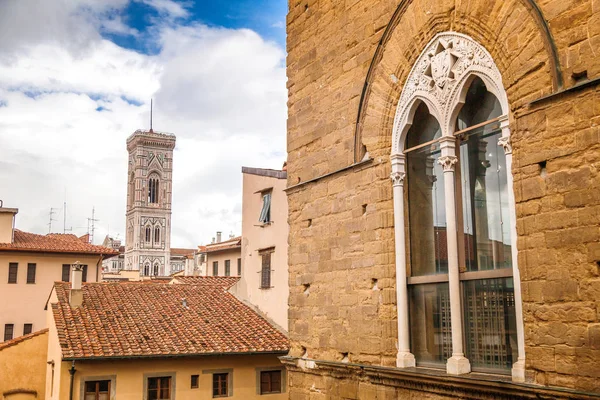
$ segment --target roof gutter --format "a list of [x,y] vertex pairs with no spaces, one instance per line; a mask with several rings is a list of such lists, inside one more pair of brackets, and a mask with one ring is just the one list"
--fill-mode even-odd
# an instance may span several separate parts
[[111,356],[89,357],[63,357],[63,361],[93,361],[116,360],[148,359],[163,358],[174,358],[193,357],[216,356],[232,356],[255,355],[283,355],[288,354],[289,350],[274,350],[276,351],[255,352],[257,351],[243,352],[223,352],[205,353],[183,354],[157,355],[142,355],[120,356]]

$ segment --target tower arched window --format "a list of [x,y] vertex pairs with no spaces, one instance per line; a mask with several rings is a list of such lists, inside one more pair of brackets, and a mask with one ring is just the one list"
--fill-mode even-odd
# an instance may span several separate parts
[[154,229],[154,242],[158,244],[159,242],[160,244],[160,227],[156,226]]
[[150,274],[150,264],[148,263],[146,263],[143,268],[143,276],[149,276]]
[[147,226],[146,225],[145,232],[145,241],[149,243],[151,242],[151,227]]
[[[517,264],[515,215],[510,168],[512,160],[508,124],[508,105],[500,74],[486,50],[466,36],[452,32],[438,35],[423,52],[407,80],[399,102],[395,121],[392,157],[398,309],[398,367],[418,366],[445,367],[448,373],[461,374],[473,370],[512,373],[514,380],[524,380],[524,339],[519,274]],[[431,84],[413,86],[416,81]],[[409,241],[405,240],[406,225]],[[405,207],[409,210],[405,222]]]
[[148,204],[155,204],[159,202],[159,179],[157,175],[153,174],[149,177],[148,182],[148,198],[147,200]]
[[154,276],[158,276],[159,274],[159,267],[158,263],[155,263],[153,269],[153,274]]

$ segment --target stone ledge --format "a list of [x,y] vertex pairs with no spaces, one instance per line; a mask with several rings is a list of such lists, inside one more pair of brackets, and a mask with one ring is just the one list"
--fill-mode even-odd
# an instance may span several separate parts
[[546,387],[536,385],[510,382],[510,376],[493,375],[472,373],[462,376],[450,376],[441,371],[419,368],[410,368],[402,369],[389,367],[318,360],[303,359],[296,357],[284,356],[279,359],[290,372],[294,372],[321,375],[327,375],[337,379],[344,379],[355,380],[379,385],[460,398],[495,399],[543,399],[596,400],[600,399],[600,393],[587,393],[570,389]]

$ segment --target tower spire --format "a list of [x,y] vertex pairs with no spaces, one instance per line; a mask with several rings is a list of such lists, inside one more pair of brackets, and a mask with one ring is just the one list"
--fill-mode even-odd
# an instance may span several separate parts
[[151,97],[151,101],[150,118],[150,132],[153,132],[153,125],[152,127],[153,119],[153,100]]

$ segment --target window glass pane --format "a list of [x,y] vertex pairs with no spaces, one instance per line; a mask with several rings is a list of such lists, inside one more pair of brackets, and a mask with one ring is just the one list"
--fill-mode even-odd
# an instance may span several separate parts
[[426,104],[421,102],[418,107],[413,118],[413,122],[407,135],[406,144],[406,149],[408,149],[428,142],[436,139],[441,138],[441,129],[439,124],[435,117],[430,114]]
[[411,276],[417,276],[439,274],[448,272],[448,260],[443,167],[436,162],[440,156],[439,144],[435,143],[407,154],[408,190],[408,199],[410,234],[410,246]]
[[90,381],[85,383],[85,389],[86,393],[90,392],[95,393],[96,389],[96,381]]
[[410,308],[409,312],[410,320],[411,349],[416,359],[418,365],[438,365],[443,366],[448,358],[452,356],[451,335],[450,303],[448,283],[413,285],[409,287]]
[[149,389],[148,392],[148,400],[157,400],[159,399],[158,394],[158,389]]
[[148,389],[157,389],[158,387],[158,379],[156,378],[148,378]]
[[494,279],[463,281],[464,299],[464,317],[466,344],[466,355],[474,369],[489,369],[509,373],[513,363],[517,360],[517,340],[513,278]]
[[102,381],[99,381],[99,391],[102,392],[106,392],[110,389],[109,388],[110,381],[106,380]]
[[500,103],[494,95],[488,91],[483,81],[477,76],[472,82],[465,99],[465,103],[461,110],[457,119],[456,130],[462,130],[474,125],[496,118],[502,115],[502,111]]

